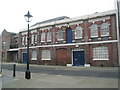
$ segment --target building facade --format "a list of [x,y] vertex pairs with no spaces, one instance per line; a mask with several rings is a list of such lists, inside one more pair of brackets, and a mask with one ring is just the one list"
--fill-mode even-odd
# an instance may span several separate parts
[[[43,23],[39,24],[39,23],[36,24],[30,28],[30,63],[33,63],[43,65],[64,65],[79,66],[83,66],[88,64],[91,66],[118,66],[118,49],[117,42],[118,44],[117,33],[116,13],[115,9],[111,11],[103,12],[76,18],[67,18],[60,20]],[[27,30],[25,30],[19,32],[19,39],[20,43],[18,53],[18,62],[22,63],[26,63],[27,61]]]
[[[18,48],[18,44],[19,40],[18,42],[18,36],[16,39],[15,35],[16,37],[16,33],[9,32],[5,30],[3,30],[3,31],[0,38],[1,42],[0,46],[1,48],[0,47],[1,55],[2,62],[13,62],[14,60],[14,58],[12,58],[17,56],[17,54],[15,55],[14,56],[12,51],[10,55],[9,50],[14,48]],[[17,50],[17,52],[18,52],[18,51]],[[15,53],[16,53],[16,52],[15,51]]]

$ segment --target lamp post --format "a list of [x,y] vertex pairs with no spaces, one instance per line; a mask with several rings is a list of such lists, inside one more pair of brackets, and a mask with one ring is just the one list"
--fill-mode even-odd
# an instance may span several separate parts
[[28,13],[25,15],[24,16],[26,20],[28,23],[28,29],[27,33],[28,31],[27,44],[27,69],[25,73],[25,77],[26,79],[30,79],[31,77],[30,71],[29,68],[29,22],[30,22],[32,17],[34,16],[30,15],[30,14],[29,10]]

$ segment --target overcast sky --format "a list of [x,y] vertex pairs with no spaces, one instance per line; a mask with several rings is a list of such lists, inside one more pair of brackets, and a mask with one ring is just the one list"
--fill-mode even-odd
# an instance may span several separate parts
[[27,24],[24,18],[25,13],[26,15],[28,11],[28,9],[33,16],[33,18],[30,24],[31,25],[32,25],[38,22],[54,18],[61,16],[67,16],[71,18],[73,17],[77,17],[90,14],[97,12],[101,12],[111,10],[115,9],[114,8],[114,1],[116,0],[1,0],[0,3],[0,33],[5,29],[10,32],[14,32],[18,33],[20,29],[26,28],[27,26]]

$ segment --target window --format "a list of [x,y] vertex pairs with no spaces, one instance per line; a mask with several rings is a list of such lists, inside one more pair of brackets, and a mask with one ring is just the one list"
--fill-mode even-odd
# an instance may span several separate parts
[[25,37],[22,37],[22,45],[24,45],[25,39]]
[[42,50],[42,60],[51,60],[50,50]]
[[47,36],[47,42],[50,42],[51,40],[51,35],[52,35],[51,31],[48,31]]
[[83,38],[82,37],[82,28],[79,26],[78,25],[75,29],[75,39]]
[[45,32],[42,32],[41,35],[41,42],[45,42]]
[[32,34],[31,37],[31,44],[34,44],[34,34]]
[[3,48],[4,47],[6,42],[4,40],[2,43]]
[[108,49],[108,47],[94,47],[93,50],[93,60],[109,60]]
[[35,34],[35,43],[37,43],[37,34]]
[[27,45],[27,40],[28,36],[26,36],[25,44]]
[[101,35],[102,36],[109,36],[109,24],[105,22],[103,23],[102,23],[100,27]]
[[94,24],[90,26],[90,31],[91,37],[98,37],[98,25],[96,24]]
[[37,52],[36,51],[32,51],[32,55],[30,56],[32,56],[31,60],[37,60]]
[[63,33],[62,29],[59,29],[57,35],[57,37],[58,41],[63,40]]

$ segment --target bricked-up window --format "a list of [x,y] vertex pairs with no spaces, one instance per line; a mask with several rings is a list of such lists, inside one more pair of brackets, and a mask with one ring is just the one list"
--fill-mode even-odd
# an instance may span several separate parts
[[48,31],[47,36],[47,42],[51,42],[51,41],[52,37],[51,39],[52,32],[50,31]]
[[31,60],[37,60],[37,52],[36,51],[32,51],[32,55],[30,56],[32,56]]
[[41,42],[45,42],[45,32],[42,32],[41,35]]
[[90,26],[90,31],[91,37],[98,37],[98,25],[96,24],[94,24]]
[[51,57],[50,50],[42,50],[42,60],[51,60]]
[[102,47],[94,47],[93,50],[93,60],[109,60],[108,47],[100,46]]
[[109,36],[109,24],[105,22],[103,23],[102,23],[100,27],[101,35],[102,36]]
[[62,29],[59,29],[57,33],[57,37],[58,41],[64,40],[63,39],[63,33]]
[[83,38],[82,37],[82,27],[78,26],[75,28],[75,39]]
[[23,35],[22,40],[22,45],[25,45],[25,37]]

